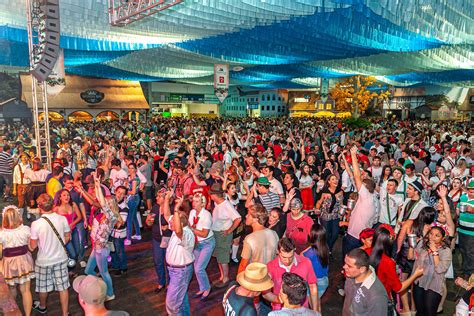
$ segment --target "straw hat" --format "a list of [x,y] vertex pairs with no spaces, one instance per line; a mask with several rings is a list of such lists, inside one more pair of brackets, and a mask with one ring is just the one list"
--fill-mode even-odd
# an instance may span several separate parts
[[251,291],[255,291],[259,292],[268,290],[272,288],[274,284],[268,273],[267,266],[264,264],[255,262],[248,265],[244,271],[238,274],[236,279],[239,284],[245,288]]

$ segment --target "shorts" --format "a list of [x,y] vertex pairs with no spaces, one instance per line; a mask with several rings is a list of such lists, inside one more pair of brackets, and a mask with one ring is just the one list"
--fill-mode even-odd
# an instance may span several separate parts
[[224,235],[224,231],[213,231],[215,236],[216,244],[213,254],[214,257],[216,257],[218,263],[224,264],[228,264],[230,260],[230,251],[233,238],[233,234],[230,234],[226,236]]
[[153,191],[152,188],[154,187],[150,186],[145,186],[144,191],[144,196],[146,200],[150,200],[153,199],[152,192]]
[[6,186],[12,187],[11,186],[13,182],[13,174],[0,174],[0,178]]
[[44,267],[35,265],[36,283],[36,292],[42,293],[46,293],[54,291],[62,291],[66,290],[70,287],[69,276],[68,272],[67,261],[56,264],[49,266]]

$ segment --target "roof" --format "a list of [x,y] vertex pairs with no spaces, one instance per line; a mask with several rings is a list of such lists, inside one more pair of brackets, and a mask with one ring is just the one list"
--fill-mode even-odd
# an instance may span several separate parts
[[[131,81],[91,78],[86,78],[73,75],[66,75],[66,87],[57,95],[48,97],[48,105],[50,109],[138,109],[150,109],[146,100],[139,82],[135,81]],[[23,73],[20,77],[22,86],[22,92],[21,96],[22,100],[26,101],[29,107],[32,108],[31,76]],[[104,94],[103,100],[94,104],[88,103],[81,98],[81,93],[88,90],[96,90]]]

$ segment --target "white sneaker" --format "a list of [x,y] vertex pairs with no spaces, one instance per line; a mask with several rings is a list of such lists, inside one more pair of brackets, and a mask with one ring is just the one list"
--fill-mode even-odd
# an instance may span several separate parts
[[[131,240],[129,239],[125,239],[124,244],[126,246],[132,245],[131,244]],[[133,239],[133,236],[132,237]]]
[[81,268],[85,268],[87,264],[87,263],[83,260],[79,262],[79,264]]
[[105,302],[110,301],[115,299],[115,295],[111,295],[113,296],[107,296],[106,295]]
[[141,235],[134,235],[130,237],[133,239],[136,240],[141,240],[142,239]]
[[345,293],[344,289],[338,289],[338,293],[339,295],[344,297],[345,295]]

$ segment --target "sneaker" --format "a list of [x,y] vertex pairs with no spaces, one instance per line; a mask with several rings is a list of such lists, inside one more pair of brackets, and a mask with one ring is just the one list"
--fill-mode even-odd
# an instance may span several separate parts
[[141,240],[142,239],[141,235],[134,235],[130,237],[133,239],[136,240]]
[[239,259],[235,258],[231,258],[232,261],[237,264],[239,263]]
[[107,296],[106,295],[105,302],[110,301],[115,299],[115,295],[111,295],[113,296]]
[[40,302],[37,300],[33,301],[33,303],[32,308],[36,311],[41,314],[46,314],[47,312],[47,307],[41,308],[40,306]]
[[342,289],[338,289],[338,294],[343,297],[345,296],[345,292],[344,289],[340,288]]
[[87,263],[83,260],[79,262],[79,264],[81,268],[85,268],[87,264]]
[[[131,244],[131,240],[129,239],[125,239],[124,244],[126,246],[132,245]],[[132,237],[133,239],[133,236]]]

